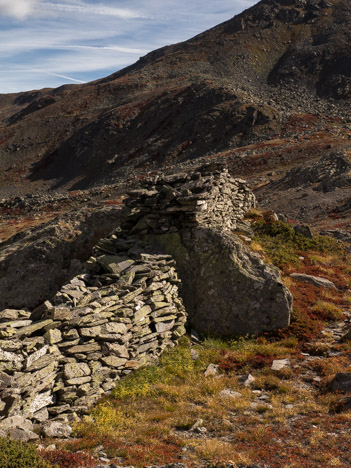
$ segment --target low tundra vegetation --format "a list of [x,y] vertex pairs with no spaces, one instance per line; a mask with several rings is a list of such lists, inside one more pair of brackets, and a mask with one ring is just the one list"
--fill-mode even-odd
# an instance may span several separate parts
[[38,456],[35,446],[28,444],[24,444],[21,442],[4,438],[0,438],[0,468],[50,468],[53,466]]
[[[351,273],[351,255],[334,239],[327,236],[315,236],[311,239],[299,233],[296,233],[291,224],[280,221],[266,221],[263,215],[258,219],[257,213],[249,218],[253,226],[254,234],[253,242],[255,251],[261,254],[267,261],[272,263],[281,269],[284,283],[292,292],[294,299],[294,306],[291,326],[286,330],[277,332],[276,336],[293,336],[301,340],[307,341],[313,339],[320,334],[325,322],[342,320],[343,310],[349,306],[351,294],[349,290]],[[292,272],[302,273],[325,278],[331,281],[336,285],[337,289],[330,290],[316,287],[312,285],[296,281],[289,276]]]
[[[351,410],[340,410],[340,396],[330,392],[330,383],[336,372],[350,372],[350,344],[334,341],[329,329],[343,318],[344,311],[350,307],[351,295],[349,288],[351,265],[350,256],[332,239],[322,237],[308,239],[296,234],[290,225],[279,222],[265,222],[256,211],[251,219],[255,233],[255,250],[281,268],[283,280],[294,295],[294,308],[291,325],[286,329],[256,337],[247,337],[227,340],[205,336],[200,343],[195,345],[187,338],[182,338],[177,346],[165,352],[158,363],[137,371],[118,382],[112,394],[104,397],[74,429],[74,440],[58,442],[57,453],[45,458],[63,468],[67,466],[68,454],[75,455],[81,450],[93,456],[97,446],[102,446],[109,458],[118,465],[139,466],[180,462],[190,466],[220,467],[230,463],[235,466],[265,463],[272,468],[348,467],[351,448],[350,430]],[[334,282],[338,289],[328,290],[293,280],[289,274],[295,271],[324,277]],[[287,360],[285,365],[278,370],[271,369],[274,360]],[[248,386],[244,383],[250,373],[255,379]],[[209,365],[215,366],[212,375],[205,376]]]
[[263,219],[254,219],[253,226],[255,235],[254,241],[261,246],[270,261],[277,266],[283,269],[297,265],[301,265],[301,254],[311,253],[311,261],[316,258],[318,252],[318,258],[323,260],[319,263],[324,265],[323,258],[327,260],[337,258],[342,254],[342,250],[335,239],[325,236],[316,236],[311,239],[299,233],[296,233],[291,224],[280,221],[268,222]]
[[[139,370],[118,383],[112,395],[104,397],[88,416],[75,426],[75,440],[61,444],[60,449],[75,452],[79,450],[92,451],[101,444],[108,456],[120,465],[143,466],[153,464],[162,464],[182,461],[192,467],[204,462],[209,466],[221,466],[225,463],[246,464],[261,462],[269,463],[273,467],[330,466],[329,461],[338,458],[345,467],[347,454],[345,447],[351,448],[348,432],[351,417],[351,413],[337,414],[331,410],[336,405],[337,397],[328,391],[328,383],[332,375],[350,365],[345,357],[335,357],[315,362],[303,361],[300,348],[302,344],[296,338],[266,339],[261,337],[231,341],[208,338],[194,347],[188,339],[182,339],[178,346],[166,352],[158,365]],[[303,376],[309,373],[320,377],[321,384],[308,388],[304,383]],[[274,359],[289,359],[290,365],[276,372],[271,367]],[[324,434],[322,451],[317,453],[311,450],[320,434]],[[256,378],[250,386],[243,385],[239,379],[249,373]],[[205,371],[211,363],[217,366],[217,374],[206,377]],[[330,433],[338,433],[340,437],[336,449],[334,437]]]
[[[55,468],[92,468],[96,466],[97,460],[90,456],[90,455],[80,451],[73,453],[69,451],[65,450],[39,450],[39,455],[48,463],[47,467],[48,466]],[[27,466],[30,468],[31,464]]]

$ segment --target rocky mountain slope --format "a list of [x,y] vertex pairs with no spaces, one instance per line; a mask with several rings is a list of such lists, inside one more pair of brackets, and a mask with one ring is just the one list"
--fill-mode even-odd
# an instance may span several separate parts
[[[321,143],[347,149],[350,131],[349,108],[351,94],[350,7],[348,0],[264,0],[240,15],[188,41],[157,50],[140,59],[137,63],[104,79],[83,85],[74,85],[10,95],[0,95],[1,128],[0,133],[0,194],[4,196],[47,189],[85,189],[97,184],[118,182],[130,176],[195,162],[198,158],[220,156],[228,150],[233,158],[235,176],[245,171],[235,165],[245,157],[245,164],[255,169],[255,174],[264,172],[264,167],[256,167],[257,151],[252,152],[251,145],[258,142],[266,144],[269,152],[271,142],[277,139],[287,159],[292,151],[292,163],[304,149],[298,139],[306,128],[311,138],[311,157],[322,156],[324,148],[315,146]],[[291,160],[272,162],[273,169],[284,168]],[[326,129],[330,138],[315,133]],[[301,113],[299,125],[293,120]],[[235,152],[241,148],[240,156]]]

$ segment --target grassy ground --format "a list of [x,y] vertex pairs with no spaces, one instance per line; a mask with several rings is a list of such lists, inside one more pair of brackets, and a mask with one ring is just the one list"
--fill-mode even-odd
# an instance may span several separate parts
[[[351,257],[333,240],[320,237],[311,240],[295,234],[291,226],[278,222],[274,223],[266,222],[258,211],[250,217],[255,233],[251,248],[281,268],[283,279],[294,295],[294,311],[290,328],[254,338],[244,338],[228,341],[207,337],[199,344],[192,344],[188,338],[182,339],[178,346],[165,353],[159,364],[138,371],[119,382],[111,395],[104,397],[88,416],[75,426],[75,439],[67,442],[59,442],[58,451],[44,454],[46,458],[62,467],[80,466],[68,461],[80,449],[92,454],[99,445],[116,464],[140,466],[180,461],[189,466],[221,466],[230,462],[233,466],[261,463],[273,468],[350,466],[351,441],[350,434],[351,412],[343,410],[340,402],[343,397],[330,392],[329,382],[337,372],[350,371],[350,345],[337,340],[332,330],[342,330],[344,315],[351,303],[350,281],[351,275]],[[328,278],[337,285],[338,290],[328,290],[296,282],[289,276],[291,272],[302,272]],[[289,359],[289,364],[281,370],[272,370],[272,362],[277,359]],[[242,384],[240,378],[249,373],[256,379],[248,387]],[[206,376],[205,371],[211,363],[216,366],[215,375]]]

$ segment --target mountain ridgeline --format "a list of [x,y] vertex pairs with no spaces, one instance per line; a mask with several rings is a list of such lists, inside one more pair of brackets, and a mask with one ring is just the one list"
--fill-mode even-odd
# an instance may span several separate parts
[[85,189],[97,184],[117,182],[131,175],[193,162],[198,159],[271,139],[280,134],[288,117],[294,113],[331,114],[337,117],[347,116],[351,93],[351,8],[349,0],[263,0],[241,14],[185,42],[162,48],[142,57],[137,63],[103,79],[82,85],[68,85],[57,88],[0,96],[1,135],[0,140],[0,196],[51,189]]

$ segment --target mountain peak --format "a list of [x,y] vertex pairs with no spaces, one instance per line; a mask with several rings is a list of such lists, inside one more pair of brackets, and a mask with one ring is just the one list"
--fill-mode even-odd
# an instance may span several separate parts
[[[157,170],[250,144],[279,134],[289,116],[295,113],[327,114],[348,119],[351,94],[351,11],[349,0],[263,0],[239,15],[187,41],[158,49],[141,58],[137,63],[103,79],[86,84],[0,97],[0,113],[3,119],[0,159],[3,192],[10,191],[19,175],[29,181],[28,187],[73,188],[86,188],[94,184],[121,180],[132,172]],[[16,153],[16,170],[12,164]]]

